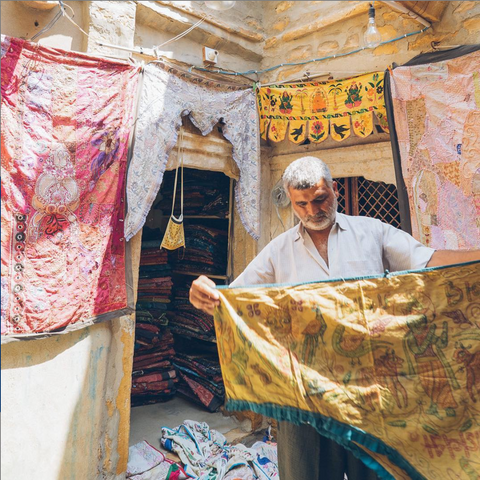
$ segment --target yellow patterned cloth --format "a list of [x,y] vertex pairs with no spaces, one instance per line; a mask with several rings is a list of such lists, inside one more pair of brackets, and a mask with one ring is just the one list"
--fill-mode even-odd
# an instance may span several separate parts
[[287,135],[291,142],[299,144],[305,142],[307,138],[312,143],[320,143],[327,139],[329,135],[336,141],[343,141],[352,134],[364,138],[373,132],[373,113],[375,113],[381,128],[388,133],[388,126],[384,98],[384,72],[375,72],[343,80],[294,84],[274,85],[257,89],[257,96],[260,120],[260,129],[261,137],[276,142],[283,141]]
[[218,348],[227,397],[227,408],[234,410],[251,410],[279,420],[311,424],[322,434],[349,448],[384,479],[478,479],[480,474],[480,261],[467,264],[349,280],[337,280],[288,286],[277,285],[246,288],[219,288],[221,303],[215,314]]

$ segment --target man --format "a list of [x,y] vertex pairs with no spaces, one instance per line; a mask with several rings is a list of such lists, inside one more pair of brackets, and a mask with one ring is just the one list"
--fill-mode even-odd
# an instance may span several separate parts
[[[295,214],[300,220],[299,224],[271,241],[231,285],[235,286],[280,283],[297,283],[319,281],[335,278],[356,277],[383,273],[387,269],[391,271],[401,271],[480,260],[480,251],[461,252],[449,251],[438,251],[424,246],[408,234],[378,220],[365,217],[355,217],[337,213],[338,189],[326,164],[315,157],[304,157],[293,162],[284,172],[283,181]],[[321,436],[309,425],[296,426],[287,422],[280,422],[278,437],[278,455],[281,480],[318,479],[343,480],[345,472],[350,480],[365,480],[376,478],[376,474],[342,447],[330,440]],[[202,275],[193,282],[190,292],[190,301],[195,307],[212,314],[219,301],[214,282]]]

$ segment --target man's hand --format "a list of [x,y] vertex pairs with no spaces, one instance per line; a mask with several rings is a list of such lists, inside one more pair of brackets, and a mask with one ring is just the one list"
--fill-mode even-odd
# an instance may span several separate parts
[[203,275],[199,277],[192,283],[189,294],[189,299],[192,305],[201,310],[211,315],[213,315],[215,307],[220,304],[219,297],[219,293],[215,290],[216,284],[210,279]]

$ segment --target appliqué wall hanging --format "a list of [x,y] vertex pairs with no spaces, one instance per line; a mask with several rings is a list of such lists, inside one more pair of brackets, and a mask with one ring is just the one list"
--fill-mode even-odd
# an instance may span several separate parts
[[359,137],[365,137],[372,134],[374,126],[373,113],[375,113],[381,128],[386,132],[388,131],[383,89],[384,72],[376,72],[348,79],[322,82],[275,85],[261,88],[257,90],[261,138],[278,142],[288,138],[292,143],[300,144],[308,140],[312,143],[320,143],[326,140],[329,136],[339,142],[349,137],[352,132]]

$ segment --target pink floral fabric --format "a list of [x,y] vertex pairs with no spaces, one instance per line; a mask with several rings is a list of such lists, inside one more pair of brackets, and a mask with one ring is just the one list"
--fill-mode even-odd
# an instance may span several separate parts
[[22,40],[2,36],[1,83],[2,213],[1,252],[2,320],[2,340],[17,336],[77,328],[131,311],[128,305],[131,294],[126,281],[126,243],[123,236],[126,164],[129,134],[133,123],[133,107],[139,69],[129,65],[41,46]]
[[392,71],[392,94],[395,122],[401,159],[402,172],[408,192],[413,236],[425,245],[439,249],[465,249],[480,248],[480,51],[448,60],[422,65],[399,67]]

